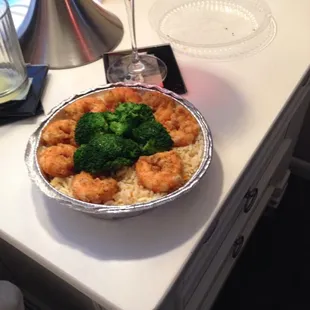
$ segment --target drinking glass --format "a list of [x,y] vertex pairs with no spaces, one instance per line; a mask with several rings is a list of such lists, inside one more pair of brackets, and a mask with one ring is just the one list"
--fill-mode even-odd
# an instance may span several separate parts
[[107,77],[110,82],[129,82],[127,83],[136,82],[146,82],[156,75],[160,75],[162,82],[166,78],[167,72],[167,68],[164,62],[155,56],[147,54],[139,54],[138,51],[136,39],[135,12],[135,0],[124,0],[128,17],[131,41],[132,49],[132,54],[120,58],[110,65],[107,71]]
[[24,61],[11,13],[9,6],[6,0],[0,0],[0,104],[15,98],[23,91],[28,84],[28,80]]

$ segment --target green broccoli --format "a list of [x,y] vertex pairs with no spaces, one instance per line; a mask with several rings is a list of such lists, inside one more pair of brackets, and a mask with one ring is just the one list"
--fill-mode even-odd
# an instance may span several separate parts
[[109,112],[105,113],[107,121],[109,122],[109,127],[111,131],[118,135],[122,135],[126,136],[131,137],[132,130],[140,124],[148,120],[154,119],[153,113],[151,108],[144,104],[138,104],[127,102],[119,105],[116,109],[114,113]]
[[152,109],[147,105],[145,104],[139,104],[128,102],[124,102],[126,103],[121,103],[115,110],[115,114],[119,115],[121,118],[121,120],[134,119],[138,120],[140,123],[154,118]]
[[118,118],[116,114],[112,112],[103,112],[103,114],[108,123],[114,121],[116,121]]
[[123,139],[122,143],[123,145],[123,150],[127,155],[128,158],[133,159],[137,159],[141,154],[141,149],[139,145],[134,141],[130,139]]
[[106,171],[113,171],[125,166],[132,165],[136,159],[140,156],[141,152],[140,146],[134,141],[120,137],[114,134],[98,134],[87,144],[83,145],[78,148],[74,155],[74,167],[76,171],[85,171],[94,174]]
[[130,136],[133,126],[134,127],[132,123],[128,121],[127,122],[123,122],[115,121],[113,122],[111,122],[109,127],[112,132],[119,136],[123,136],[122,135],[126,136]]
[[94,113],[90,112],[85,114],[79,119],[75,131],[75,140],[78,145],[80,145],[88,143],[96,134],[101,133],[107,133],[109,130],[109,126],[103,113]]
[[162,124],[154,120],[150,120],[143,123],[138,127],[133,130],[133,139],[142,145],[142,153],[145,155],[151,155],[155,153],[160,152],[167,151],[171,149],[173,145],[173,142],[169,134]]

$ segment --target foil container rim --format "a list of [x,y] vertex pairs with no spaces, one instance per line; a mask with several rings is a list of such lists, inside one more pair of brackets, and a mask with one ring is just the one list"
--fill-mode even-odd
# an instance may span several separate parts
[[[50,198],[55,199],[62,204],[68,205],[71,208],[81,212],[93,215],[98,215],[102,216],[107,215],[107,218],[120,217],[125,217],[132,213],[139,213],[156,207],[162,205],[175,199],[191,190],[200,180],[206,172],[211,163],[213,150],[213,141],[211,132],[207,123],[203,116],[195,106],[186,99],[178,95],[171,91],[158,86],[138,83],[127,84],[121,82],[117,83],[100,85],[96,87],[88,89],[73,95],[63,101],[52,109],[42,121],[30,137],[28,141],[24,157],[27,167],[29,177],[38,188]],[[197,121],[203,135],[203,153],[200,164],[197,170],[190,179],[182,187],[171,193],[159,198],[150,201],[137,203],[129,205],[102,205],[84,202],[68,196],[55,189],[46,179],[43,175],[39,166],[37,158],[37,151],[40,141],[42,130],[57,113],[67,105],[72,103],[77,99],[106,90],[112,89],[118,87],[128,87],[142,90],[143,91],[157,91],[172,98],[190,111]]]

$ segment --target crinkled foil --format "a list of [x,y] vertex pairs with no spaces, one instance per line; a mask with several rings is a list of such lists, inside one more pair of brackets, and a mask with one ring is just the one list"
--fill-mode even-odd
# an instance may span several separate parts
[[[188,101],[176,94],[168,90],[155,86],[136,83],[134,84],[114,83],[101,86],[77,94],[65,100],[53,109],[51,111],[31,136],[28,142],[25,153],[25,162],[27,166],[29,177],[42,192],[50,198],[77,211],[83,212],[93,216],[108,219],[122,218],[134,216],[151,209],[159,207],[175,199],[180,197],[191,190],[201,179],[206,172],[211,162],[213,146],[211,132],[204,118],[198,110]],[[156,91],[172,98],[191,112],[199,124],[204,138],[203,153],[202,159],[199,168],[188,182],[183,186],[177,190],[163,197],[148,202],[129,205],[115,206],[102,205],[83,202],[65,195],[51,186],[40,170],[37,158],[37,150],[40,144],[41,133],[43,128],[55,118],[53,117],[67,105],[82,97],[118,87],[128,87],[143,91]]]

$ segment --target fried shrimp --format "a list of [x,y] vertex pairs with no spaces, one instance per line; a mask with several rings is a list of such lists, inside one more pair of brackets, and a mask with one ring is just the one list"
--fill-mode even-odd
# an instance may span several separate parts
[[126,102],[140,103],[142,99],[139,93],[134,90],[134,89],[122,87],[120,87],[109,91],[105,93],[104,97],[104,101],[109,111],[114,111],[115,109],[119,104],[119,103]]
[[73,156],[76,149],[74,146],[65,144],[60,144],[48,147],[43,149],[39,154],[38,158],[39,164],[41,168],[44,172],[50,176],[55,177],[66,177],[72,175],[74,172],[74,165]]
[[142,185],[146,188],[156,193],[163,192],[170,192],[178,188],[182,185],[184,181],[183,176],[183,165],[181,159],[178,154],[174,151],[165,152],[157,153],[151,156],[141,156],[137,162],[135,167],[137,176],[140,183]]
[[161,123],[167,130],[172,138],[175,147],[187,146],[195,142],[197,137],[199,133],[199,126],[197,122],[193,116],[184,107],[180,106],[174,106],[169,105],[165,106],[160,106],[154,115],[157,121]]
[[49,146],[56,145],[60,143],[65,144],[70,144],[75,146],[76,145],[74,137],[75,136],[75,132],[76,122],[73,120],[59,120],[49,124],[43,131],[42,134],[42,138],[41,138],[44,144],[44,145]]
[[175,106],[174,102],[164,102],[159,106],[154,114],[155,119],[159,122],[163,124],[171,119],[175,110]]
[[118,186],[117,181],[112,178],[106,178],[102,179],[98,178],[93,178],[90,174],[85,172],[81,172],[73,177],[72,183],[71,187],[74,198],[87,202],[92,203],[102,204],[108,201],[113,199],[113,197],[119,190]]
[[85,113],[90,112],[105,112],[107,109],[103,100],[100,99],[95,97],[88,97],[77,100],[76,102],[75,102],[71,104],[64,109],[66,117],[73,120],[78,121]]
[[156,92],[145,92],[142,97],[142,102],[148,105],[152,108],[153,111],[157,111],[157,109],[161,106],[166,106],[175,105],[174,101],[170,98],[166,96]]

